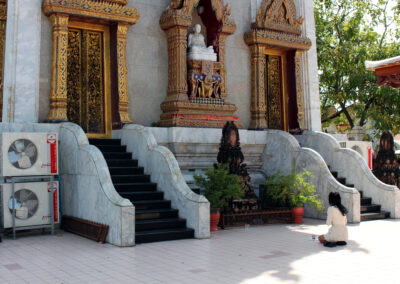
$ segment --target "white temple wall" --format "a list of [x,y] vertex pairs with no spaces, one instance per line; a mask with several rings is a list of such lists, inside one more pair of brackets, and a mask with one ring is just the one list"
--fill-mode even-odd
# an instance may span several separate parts
[[[166,97],[168,78],[168,62],[167,39],[165,33],[159,26],[159,20],[162,13],[169,5],[170,0],[130,0],[128,6],[134,7],[140,12],[140,18],[137,24],[128,29],[127,42],[128,84],[130,100],[129,114],[135,123],[147,126],[159,121],[161,112],[160,105]],[[237,26],[237,31],[226,39],[226,59],[228,100],[236,105],[238,109],[235,114],[245,129],[249,127],[250,121],[250,109],[251,87],[250,52],[244,41],[244,33],[250,31],[251,19],[256,1],[232,0],[225,0],[232,8],[232,16]],[[309,37],[313,43],[312,49],[302,57],[303,71],[303,88],[305,96],[304,100],[306,111],[306,125],[312,130],[321,130],[320,115],[316,50],[315,41],[315,33],[313,13],[313,1],[295,0],[298,16],[302,15],[305,20],[303,26],[303,35]],[[50,21],[42,12],[41,17],[40,73],[40,92],[39,121],[42,122],[47,116],[49,108],[49,99],[51,68],[51,38],[52,34]]]
[[40,60],[39,56],[41,43],[40,37],[41,29],[41,0],[15,0],[8,1],[7,10],[7,20],[5,50],[4,62],[3,113],[2,122],[38,122],[39,118],[39,80]]

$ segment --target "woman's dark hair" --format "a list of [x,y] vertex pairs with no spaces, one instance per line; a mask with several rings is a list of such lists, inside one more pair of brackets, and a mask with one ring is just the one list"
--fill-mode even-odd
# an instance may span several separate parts
[[331,192],[329,195],[329,204],[332,206],[336,206],[340,211],[343,215],[344,216],[346,215],[348,211],[341,203],[341,198],[338,192]]

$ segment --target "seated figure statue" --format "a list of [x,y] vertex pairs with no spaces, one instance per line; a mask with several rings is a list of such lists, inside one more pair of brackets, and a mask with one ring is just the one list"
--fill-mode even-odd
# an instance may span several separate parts
[[216,62],[217,60],[217,56],[212,46],[206,47],[205,41],[204,40],[204,36],[200,33],[201,31],[201,27],[198,23],[194,27],[194,33],[189,34],[188,41],[188,59],[191,60],[203,60]]

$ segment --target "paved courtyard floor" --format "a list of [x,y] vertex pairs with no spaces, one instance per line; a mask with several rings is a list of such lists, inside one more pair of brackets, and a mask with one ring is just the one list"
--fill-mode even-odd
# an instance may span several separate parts
[[210,239],[199,240],[195,239],[144,244],[122,249],[109,244],[102,244],[62,231],[56,236],[41,234],[19,237],[15,242],[7,235],[0,245],[0,283],[163,283],[244,283],[308,283],[373,283],[377,284],[400,283],[400,221],[386,220],[364,222],[358,225],[349,225],[349,234],[350,240],[346,247],[326,248],[310,238],[312,233],[321,234],[327,231],[327,226],[320,220],[305,219],[305,224],[301,225],[285,224],[234,228],[213,233]]

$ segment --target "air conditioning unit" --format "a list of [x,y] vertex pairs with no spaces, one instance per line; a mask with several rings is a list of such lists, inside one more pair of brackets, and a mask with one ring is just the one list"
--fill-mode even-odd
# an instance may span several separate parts
[[57,133],[8,133],[4,132],[0,134],[0,148],[1,152],[0,163],[1,161],[0,176],[4,177],[19,176],[46,175],[58,175],[58,150]]
[[372,142],[364,141],[339,141],[340,147],[345,148],[353,149],[354,150],[360,154],[366,162],[369,168],[372,169]]
[[[44,225],[51,224],[50,212],[51,204],[53,205],[53,213],[54,223],[59,223],[59,194],[58,181],[54,181],[52,182],[40,182],[18,183],[14,183],[14,200],[12,197],[12,184],[8,183],[0,184],[1,218],[1,227],[5,228],[9,228],[13,227],[12,216],[13,209],[15,212],[15,227],[20,227]],[[53,188],[53,198],[51,195],[51,185]],[[13,205],[13,199],[14,201],[14,208]]]

